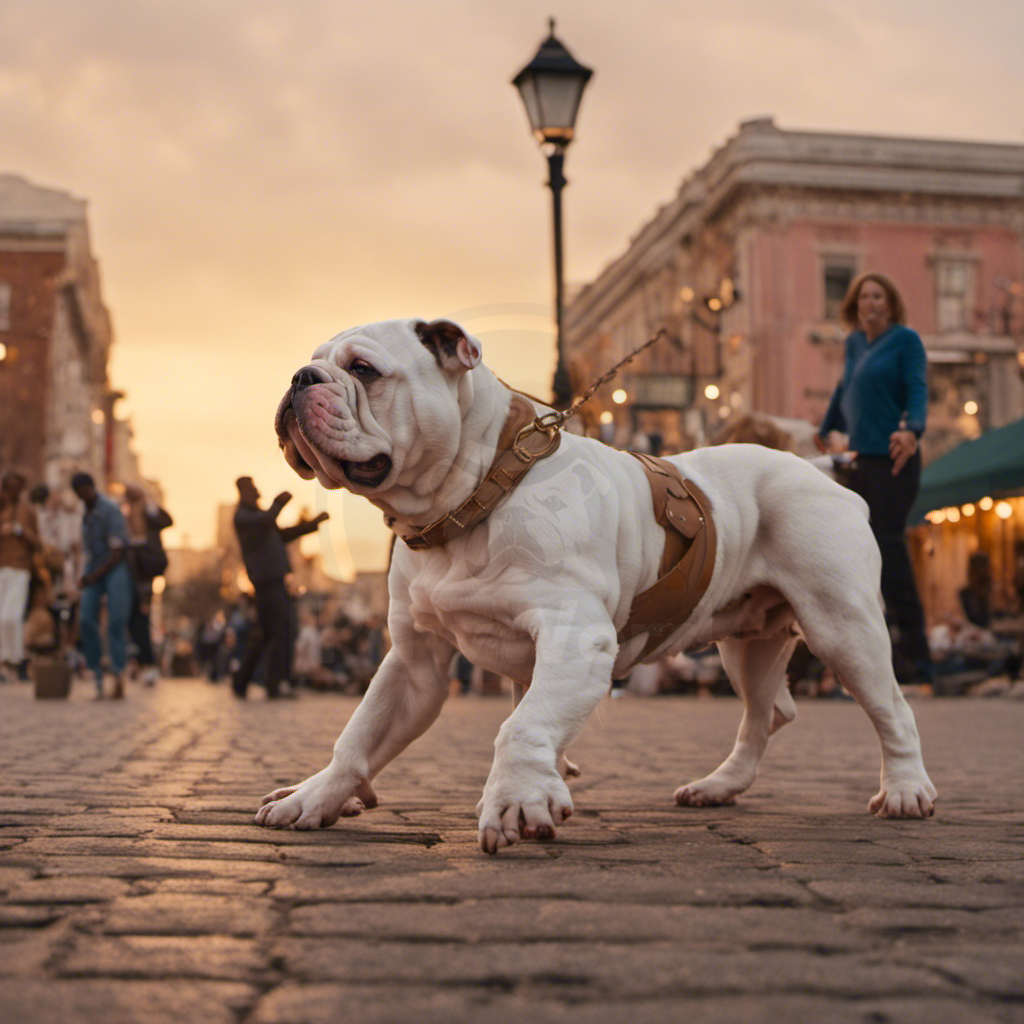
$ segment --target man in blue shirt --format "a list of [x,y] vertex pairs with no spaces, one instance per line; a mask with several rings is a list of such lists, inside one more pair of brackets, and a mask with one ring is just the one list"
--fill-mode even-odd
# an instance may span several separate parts
[[124,675],[127,664],[127,625],[133,601],[133,583],[126,557],[129,541],[126,523],[121,510],[113,501],[97,492],[93,478],[88,473],[78,473],[71,479],[72,488],[85,506],[83,525],[84,572],[79,584],[81,591],[80,622],[82,649],[88,666],[95,676],[98,698],[103,698],[102,642],[100,624],[101,603],[105,597],[107,605],[107,647],[115,682],[112,696],[117,699],[124,697]]

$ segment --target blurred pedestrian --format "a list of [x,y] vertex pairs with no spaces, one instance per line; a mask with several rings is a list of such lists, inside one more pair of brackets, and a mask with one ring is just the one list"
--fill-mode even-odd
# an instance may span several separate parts
[[88,473],[78,473],[71,479],[72,487],[85,507],[82,526],[85,566],[81,581],[80,629],[82,646],[87,665],[95,677],[97,698],[103,698],[101,606],[105,598],[107,611],[107,647],[114,679],[113,697],[117,699],[124,697],[124,676],[127,665],[127,627],[133,601],[133,583],[126,556],[129,540],[125,519],[117,503],[97,491],[93,478]]
[[153,648],[150,616],[153,593],[153,581],[167,570],[168,561],[160,535],[162,531],[173,525],[173,519],[166,511],[148,498],[144,490],[138,484],[130,484],[125,489],[125,513],[129,539],[129,562],[134,584],[133,602],[129,622],[129,632],[143,684],[153,686],[160,676]]
[[235,481],[239,494],[239,502],[234,515],[234,524],[247,574],[254,589],[259,628],[251,637],[232,682],[233,692],[240,698],[245,698],[248,685],[261,661],[265,659],[264,682],[268,698],[274,699],[281,695],[281,684],[290,678],[294,631],[294,617],[285,579],[291,570],[286,544],[314,531],[329,515],[324,511],[313,519],[285,528],[277,526],[277,517],[293,496],[288,492],[279,493],[267,510],[261,509],[259,503],[260,494],[251,477],[245,476]]
[[40,546],[36,514],[21,498],[26,482],[24,475],[15,470],[8,470],[0,482],[0,679],[6,680],[8,675],[26,677],[26,666],[24,642],[24,622],[32,573],[33,557]]
[[925,349],[918,334],[905,326],[905,304],[895,284],[882,274],[870,272],[859,275],[852,283],[840,311],[846,323],[853,329],[846,339],[844,371],[815,439],[820,451],[829,451],[828,435],[836,430],[848,435],[848,447],[856,453],[848,483],[869,505],[871,525],[882,555],[881,588],[888,615],[899,631],[893,653],[899,681],[931,685],[934,675],[924,628],[924,617],[905,538],[906,520],[918,492],[921,470],[919,440],[925,429],[928,398]]

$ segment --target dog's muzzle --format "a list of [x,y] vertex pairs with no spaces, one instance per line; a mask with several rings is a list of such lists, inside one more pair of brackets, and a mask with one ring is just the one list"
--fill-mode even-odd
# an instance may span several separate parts
[[373,490],[383,483],[391,471],[393,461],[386,453],[380,453],[365,461],[346,460],[324,451],[304,428],[296,408],[296,403],[307,389],[332,382],[331,376],[323,368],[308,364],[293,375],[291,385],[279,405],[275,419],[275,430],[286,461],[304,479],[318,478],[327,486],[337,487],[341,482],[338,478],[339,469],[349,483]]

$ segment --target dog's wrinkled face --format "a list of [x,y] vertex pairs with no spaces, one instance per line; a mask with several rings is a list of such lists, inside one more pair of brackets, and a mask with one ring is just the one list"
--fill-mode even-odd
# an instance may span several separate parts
[[286,460],[305,479],[317,478],[328,489],[343,487],[365,495],[383,494],[397,484],[408,485],[417,478],[417,470],[453,459],[459,440],[458,382],[464,373],[480,361],[480,346],[451,321],[386,321],[357,328],[339,334],[314,352],[312,360],[296,373],[278,408],[275,426]]

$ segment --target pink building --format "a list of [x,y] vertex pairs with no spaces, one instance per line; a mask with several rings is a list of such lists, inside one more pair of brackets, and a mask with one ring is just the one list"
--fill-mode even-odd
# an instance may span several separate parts
[[780,130],[770,118],[746,122],[637,234],[627,250],[576,295],[565,315],[566,353],[576,391],[664,325],[673,339],[640,358],[624,379],[625,403],[594,402],[588,425],[624,442],[637,430],[659,434],[670,449],[704,443],[729,419],[751,410],[819,423],[841,370],[845,333],[837,312],[850,281],[862,270],[876,269],[896,280],[908,304],[909,324],[921,334],[929,355],[930,407],[926,459],[989,427],[1000,426],[1024,414],[1024,146]]

